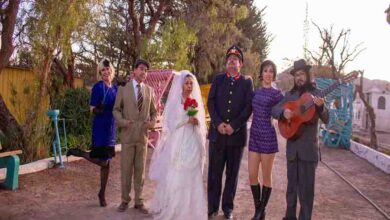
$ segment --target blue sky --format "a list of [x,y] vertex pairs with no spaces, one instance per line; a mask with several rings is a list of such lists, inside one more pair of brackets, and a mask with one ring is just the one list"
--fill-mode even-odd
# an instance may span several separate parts
[[268,58],[274,61],[277,65],[280,71],[291,65],[291,61],[287,61],[285,58],[292,60],[303,57],[304,33],[304,26],[306,2],[308,6],[310,26],[308,33],[308,49],[317,49],[321,41],[317,29],[311,24],[311,20],[321,27],[327,27],[334,26],[334,32],[338,33],[342,28],[351,30],[350,37],[350,45],[355,45],[362,42],[365,49],[353,62],[349,63],[346,67],[347,72],[354,70],[364,70],[366,78],[373,79],[381,79],[390,81],[390,26],[386,21],[386,15],[384,12],[390,4],[390,0],[375,0],[371,1],[363,0],[329,0],[325,1],[307,0],[295,0],[291,1],[281,0],[255,0],[256,6],[260,8],[267,6],[265,13],[265,20],[267,24],[268,31],[275,37],[270,46],[270,53]]

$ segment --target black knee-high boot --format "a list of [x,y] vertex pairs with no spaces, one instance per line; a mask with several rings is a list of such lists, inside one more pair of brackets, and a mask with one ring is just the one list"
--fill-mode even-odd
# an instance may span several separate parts
[[266,213],[265,210],[269,200],[271,194],[272,188],[264,186],[263,185],[262,192],[263,190],[260,205],[260,210],[259,210],[261,217],[260,215],[260,220],[264,220],[265,218]]
[[253,220],[260,220],[261,215],[260,210],[261,202],[260,197],[261,199],[261,189],[259,184],[255,185],[251,185],[252,196],[253,196],[255,208],[255,213],[252,219]]

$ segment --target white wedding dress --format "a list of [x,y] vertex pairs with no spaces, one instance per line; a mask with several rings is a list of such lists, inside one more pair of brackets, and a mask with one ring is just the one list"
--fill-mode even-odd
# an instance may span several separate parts
[[[164,111],[163,118],[163,131],[160,141],[155,150],[152,157],[149,174],[149,178],[157,182],[157,186],[156,191],[151,203],[150,210],[154,220],[200,220],[207,219],[207,211],[205,189],[202,176],[205,154],[206,132],[205,115],[199,87],[195,77],[187,71],[182,71],[175,75]],[[182,88],[185,78],[188,74],[192,75],[194,80],[193,87],[192,98],[196,99],[199,105],[198,109],[199,111],[196,116],[199,121],[199,125],[195,126],[187,123],[188,119],[182,103]]]

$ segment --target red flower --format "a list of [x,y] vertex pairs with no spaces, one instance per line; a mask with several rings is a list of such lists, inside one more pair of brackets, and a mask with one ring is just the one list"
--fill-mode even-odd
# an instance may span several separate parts
[[189,107],[196,108],[198,107],[198,104],[196,100],[195,99],[187,98],[184,103],[184,109],[186,112]]

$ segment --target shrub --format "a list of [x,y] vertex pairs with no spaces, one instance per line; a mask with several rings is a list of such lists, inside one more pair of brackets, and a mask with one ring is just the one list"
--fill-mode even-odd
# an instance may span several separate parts
[[[54,99],[53,104],[53,109],[60,109],[60,118],[64,118],[66,122],[66,128],[68,143],[68,148],[80,147],[86,149],[88,148],[91,142],[91,135],[92,117],[89,111],[89,107],[90,93],[87,89],[83,88],[78,88],[74,89],[68,89],[61,95]],[[59,127],[62,131],[62,123],[60,121]]]

